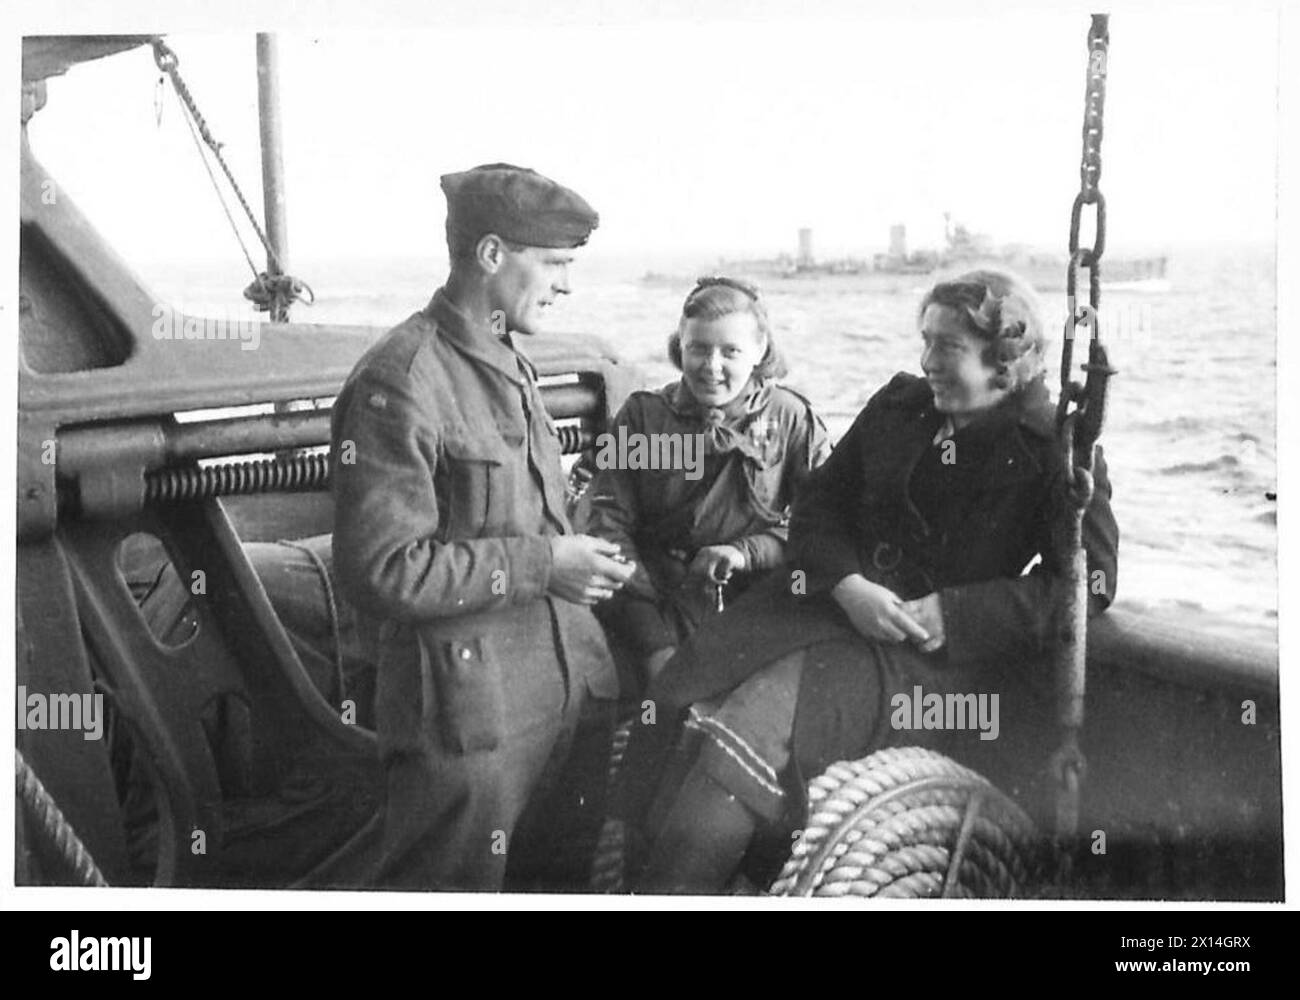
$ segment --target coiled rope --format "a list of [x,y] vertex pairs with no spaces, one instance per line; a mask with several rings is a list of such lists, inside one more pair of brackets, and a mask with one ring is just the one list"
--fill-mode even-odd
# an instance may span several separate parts
[[[595,893],[620,893],[625,891],[625,826],[622,820],[607,817],[599,834],[594,854],[588,888]],[[616,728],[612,737],[610,758],[607,773],[607,799],[612,795],[630,738],[632,722],[630,721]]]
[[37,821],[40,831],[72,871],[80,885],[104,887],[108,885],[90,853],[63,814],[52,796],[26,761],[21,751],[16,749],[16,790],[19,800]]
[[770,894],[802,896],[912,897],[919,896],[1000,897],[1024,895],[1032,889],[1041,870],[1034,827],[1022,810],[980,775],[931,750],[915,747],[881,750],[859,761],[835,763],[809,785],[808,821],[780,875],[770,889]]

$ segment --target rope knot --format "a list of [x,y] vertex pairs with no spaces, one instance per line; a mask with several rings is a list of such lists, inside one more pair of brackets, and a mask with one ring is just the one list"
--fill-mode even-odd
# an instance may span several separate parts
[[277,314],[285,310],[296,301],[304,301],[309,305],[314,304],[314,293],[307,283],[290,275],[272,275],[265,271],[258,274],[255,278],[243,291],[244,297],[250,301],[258,311],[269,312]]

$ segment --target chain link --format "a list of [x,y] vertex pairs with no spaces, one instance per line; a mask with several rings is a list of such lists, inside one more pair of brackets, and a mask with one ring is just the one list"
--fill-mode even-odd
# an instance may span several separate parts
[[1087,85],[1083,135],[1083,154],[1081,166],[1081,192],[1088,202],[1097,191],[1101,173],[1101,144],[1102,138],[1109,37],[1108,28],[1108,15],[1093,15],[1088,37],[1089,58],[1087,70]]
[[[1057,424],[1065,492],[1058,544],[1062,573],[1053,589],[1052,606],[1056,644],[1053,667],[1060,743],[1049,764],[1049,778],[1054,789],[1055,826],[1062,860],[1061,879],[1069,878],[1069,845],[1078,834],[1081,786],[1087,762],[1080,748],[1086,683],[1087,567],[1082,541],[1082,517],[1094,494],[1093,457],[1104,414],[1108,378],[1114,373],[1101,340],[1100,307],[1100,271],[1106,236],[1106,201],[1099,187],[1109,38],[1107,15],[1093,15],[1087,40],[1088,58],[1079,189],[1071,208],[1066,290],[1068,311],[1062,349]],[[1074,338],[1081,324],[1090,328],[1088,362],[1082,365],[1087,381],[1082,385],[1072,379]],[[1085,206],[1094,206],[1095,224],[1092,246],[1081,246],[1080,235]],[[1087,306],[1081,306],[1078,299],[1078,271],[1083,266],[1089,270]]]
[[[1072,459],[1067,462],[1066,477],[1072,488],[1075,484],[1076,468],[1091,468],[1092,449],[1100,433],[1105,408],[1106,380],[1116,371],[1110,366],[1101,340],[1100,285],[1101,263],[1106,241],[1106,201],[1099,185],[1102,170],[1101,147],[1104,130],[1104,106],[1109,53],[1108,14],[1093,15],[1087,39],[1088,52],[1079,190],[1071,209],[1066,289],[1069,314],[1063,341],[1060,375],[1061,389],[1058,404],[1058,433],[1067,434],[1066,416],[1074,410],[1078,418],[1070,423]],[[1085,386],[1072,379],[1074,339],[1081,324],[1089,327],[1089,359],[1081,368],[1088,374]],[[1080,234],[1085,206],[1094,206],[1095,220],[1092,247],[1080,246]],[[1088,304],[1081,308],[1078,296],[1078,269],[1088,269]]]

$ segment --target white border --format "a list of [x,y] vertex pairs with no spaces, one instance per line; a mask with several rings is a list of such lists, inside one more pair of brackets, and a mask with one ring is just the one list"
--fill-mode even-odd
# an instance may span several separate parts
[[[193,0],[170,3],[114,0],[110,8],[82,0],[20,0],[9,30],[1,37],[0,107],[9,109],[0,144],[0,204],[17,216],[20,54],[22,34],[142,33],[217,30],[323,31],[349,27],[462,25],[505,20],[537,24],[622,23],[651,19],[701,20],[711,16],[761,18],[789,14],[790,4],[776,1],[668,0],[632,6],[607,0],[566,0],[561,8],[513,0],[443,0],[436,4],[395,0],[296,2],[289,0],[228,0],[218,6]],[[732,898],[651,899],[626,897],[158,889],[87,890],[14,887],[13,796],[0,796],[0,910],[269,910],[582,909],[856,909],[1101,910],[1134,911],[1196,909],[1223,911],[1296,909],[1296,904],[1180,903],[1096,901],[851,901]],[[1300,14],[1284,5],[1251,3],[1251,7],[1279,11],[1279,32],[1278,423],[1279,494],[1289,502],[1299,488],[1291,442],[1300,441],[1300,351],[1291,338],[1300,330],[1300,296],[1282,277],[1300,274]],[[8,276],[0,292],[0,327],[9,347],[3,364],[0,439],[4,468],[15,470],[18,230],[14,217],[0,229],[0,272]],[[1294,633],[1286,612],[1300,587],[1289,520],[1284,512],[1279,518],[1279,611],[1283,718],[1291,719],[1298,684],[1288,681]],[[1300,802],[1300,777],[1293,766],[1300,740],[1294,724],[1282,726],[1286,895],[1300,898],[1297,809],[1285,807]],[[9,542],[0,556],[0,621],[14,622],[15,551]],[[910,3],[917,17],[949,10],[1043,8],[1026,0],[1000,3]],[[1163,5],[1171,18],[1203,18],[1210,37],[1215,17],[1231,17],[1238,5]],[[16,532],[12,474],[5,476],[5,500],[0,505],[0,538],[13,540]],[[862,15],[860,2],[805,2],[802,7],[826,14]],[[0,684],[0,717],[14,719],[14,685]],[[1135,4],[1055,4],[1086,14],[1092,6],[1120,14]],[[4,677],[13,678],[14,643],[6,638],[0,645]],[[1,755],[8,773],[13,773],[13,741],[5,738]],[[1207,192],[1207,197],[1231,197],[1231,193]]]

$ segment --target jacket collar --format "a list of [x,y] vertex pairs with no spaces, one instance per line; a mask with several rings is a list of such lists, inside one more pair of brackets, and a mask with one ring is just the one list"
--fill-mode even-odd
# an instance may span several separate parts
[[1040,377],[1024,386],[1005,400],[997,409],[1006,409],[1006,419],[1014,420],[1019,426],[1042,438],[1052,439],[1056,436],[1055,411],[1045,379]]
[[[967,425],[968,429],[976,431],[980,436],[1002,433],[1011,425],[1018,425],[1040,438],[1051,439],[1055,437],[1055,411],[1044,379],[1039,377],[1007,397],[999,404]],[[892,400],[893,405],[903,408],[913,408],[927,412],[935,412],[933,394],[925,379],[917,376],[909,376],[909,383]]]
[[511,340],[498,338],[486,324],[476,322],[450,300],[441,287],[434,294],[424,312],[436,325],[438,334],[463,354],[492,368],[517,385],[525,384],[520,365],[531,367],[527,359],[516,351]]

